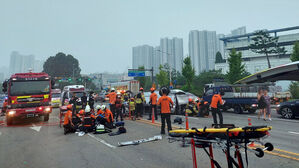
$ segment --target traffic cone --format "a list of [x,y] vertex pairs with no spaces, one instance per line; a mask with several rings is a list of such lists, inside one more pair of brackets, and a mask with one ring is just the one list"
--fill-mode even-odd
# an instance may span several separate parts
[[[248,118],[248,126],[252,126],[251,119],[252,118]],[[247,146],[251,147],[254,147],[255,146],[254,141],[252,142]]]
[[154,108],[152,108],[152,123],[155,123],[154,112]]
[[189,128],[188,115],[188,114],[185,110],[185,114],[186,126],[186,130],[190,129]]
[[252,126],[251,119],[252,118],[248,118],[248,126]]

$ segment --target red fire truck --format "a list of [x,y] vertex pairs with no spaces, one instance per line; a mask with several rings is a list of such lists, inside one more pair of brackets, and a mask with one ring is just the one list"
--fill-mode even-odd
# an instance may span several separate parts
[[7,93],[8,97],[6,115],[6,119],[7,125],[12,125],[14,118],[24,118],[37,117],[44,116],[44,121],[49,121],[49,115],[52,111],[51,103],[51,88],[54,83],[51,79],[49,75],[45,73],[34,73],[30,72],[28,73],[17,73],[11,76],[8,80],[3,83],[3,91]]

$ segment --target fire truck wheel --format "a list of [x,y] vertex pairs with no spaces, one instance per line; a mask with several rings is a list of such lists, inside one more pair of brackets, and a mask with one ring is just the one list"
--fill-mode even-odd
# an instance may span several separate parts
[[6,117],[6,121],[7,125],[12,125],[13,123],[13,118],[11,117]]
[[45,114],[47,115],[44,115],[44,121],[48,121],[49,119],[49,114]]

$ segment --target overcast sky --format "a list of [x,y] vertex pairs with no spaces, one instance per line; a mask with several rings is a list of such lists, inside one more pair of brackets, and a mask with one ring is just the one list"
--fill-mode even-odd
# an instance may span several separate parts
[[190,30],[214,30],[218,33],[228,34],[231,30],[241,26],[246,26],[248,32],[260,29],[273,29],[299,25],[299,0],[293,0],[252,0],[204,0],[85,0],[0,0],[0,66],[8,66],[10,53],[15,50],[23,54],[33,54],[38,59],[47,59],[47,57],[55,55],[58,52],[63,52],[67,54],[71,54],[78,59],[83,73],[102,72],[106,71],[113,72],[125,72],[127,68],[130,68],[132,63],[132,47],[139,45],[146,44],[157,46],[161,37],[181,37],[184,41],[184,55],[188,54],[188,34]]

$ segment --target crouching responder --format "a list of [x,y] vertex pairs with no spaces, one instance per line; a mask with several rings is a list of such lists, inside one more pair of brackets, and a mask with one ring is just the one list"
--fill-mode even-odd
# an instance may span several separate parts
[[224,95],[224,92],[220,92],[222,93],[220,94],[217,92],[216,91],[212,98],[211,104],[210,106],[212,110],[212,113],[214,124],[218,125],[217,118],[216,114],[218,114],[220,122],[220,128],[223,124],[223,118],[222,114],[220,110],[220,106],[224,104],[224,101],[223,101],[221,96]]
[[150,111],[148,120],[151,120],[152,116],[152,110],[154,110],[155,121],[156,120],[158,119],[157,112],[157,105],[156,107],[157,101],[157,94],[155,92],[155,88],[151,88],[150,102],[149,102],[151,106],[151,111]]
[[131,115],[131,119],[135,120],[136,118],[135,112],[136,114],[135,109],[136,104],[134,99],[133,96],[130,100],[129,104],[130,110],[129,108]]
[[101,124],[105,126],[110,129],[114,128],[113,127],[113,116],[112,112],[108,109],[107,109],[105,105],[102,105],[100,110],[98,112],[97,121]]
[[83,112],[82,110],[80,111],[81,119],[82,123],[79,128],[80,130],[81,131],[86,132],[90,132],[94,130],[94,125],[95,127],[94,123],[95,117],[91,112],[91,109],[89,105],[88,104]]
[[72,121],[72,114],[73,114],[72,112],[73,108],[71,104],[67,105],[67,112],[65,113],[64,120],[64,125],[63,123],[64,131],[64,135],[66,135],[68,133],[74,133],[76,131],[75,126]]
[[188,115],[192,115],[195,116],[197,112],[196,113],[196,108],[195,103],[191,97],[190,99],[189,97],[188,102],[186,106],[186,109],[185,109],[188,114]]
[[165,87],[161,89],[162,95],[159,99],[157,104],[161,106],[161,120],[162,124],[161,129],[161,134],[165,134],[165,121],[166,119],[168,129],[168,133],[171,129],[172,131],[171,123],[171,119],[170,112],[171,114],[170,104],[172,108],[173,106],[173,102],[171,98],[167,96],[168,92],[167,87],[166,89]]

